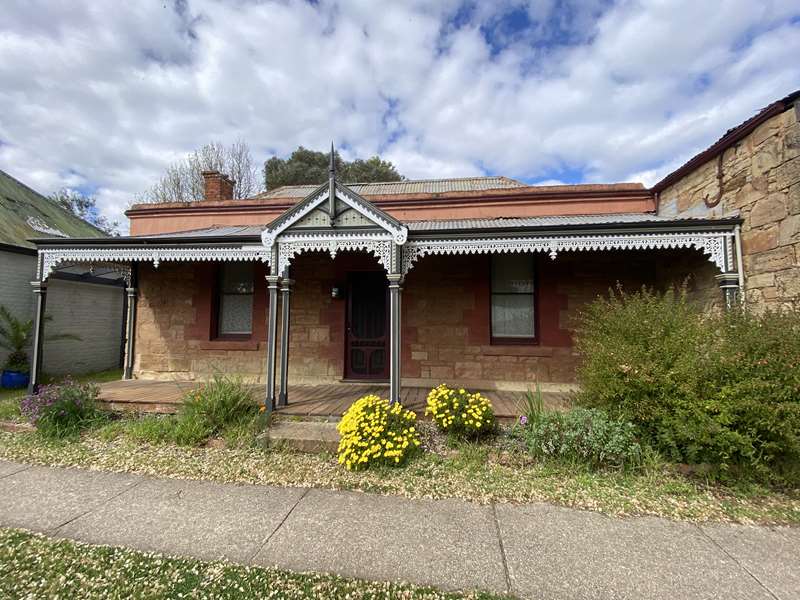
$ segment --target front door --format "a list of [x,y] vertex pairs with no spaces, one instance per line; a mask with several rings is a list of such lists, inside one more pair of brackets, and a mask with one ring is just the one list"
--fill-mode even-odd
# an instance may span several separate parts
[[384,380],[388,378],[388,333],[387,329],[388,285],[386,275],[382,272],[355,272],[350,274],[348,283],[347,306],[347,325],[345,371],[346,378]]

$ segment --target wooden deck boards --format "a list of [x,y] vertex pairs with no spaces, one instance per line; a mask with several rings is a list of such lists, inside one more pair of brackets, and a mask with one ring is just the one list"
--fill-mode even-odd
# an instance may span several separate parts
[[[197,382],[175,381],[122,380],[100,384],[100,401],[113,410],[152,412],[176,412],[185,394],[196,386]],[[339,418],[355,400],[367,394],[376,394],[384,397],[388,396],[388,385],[370,384],[336,383],[336,384],[298,385],[290,386],[288,406],[278,408],[278,414],[308,417]],[[481,390],[492,402],[496,416],[502,420],[516,419],[524,410],[524,392],[493,390]],[[401,402],[408,408],[415,411],[421,417],[424,412],[428,388],[404,387],[401,391]],[[547,408],[562,409],[570,406],[570,394],[566,392],[544,392],[543,397]],[[254,386],[254,397],[263,391],[263,385]]]

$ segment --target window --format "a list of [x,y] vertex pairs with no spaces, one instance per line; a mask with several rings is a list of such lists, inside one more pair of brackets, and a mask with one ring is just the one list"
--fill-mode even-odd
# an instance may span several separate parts
[[501,254],[492,256],[491,277],[491,334],[493,342],[520,343],[533,343],[536,337],[535,322],[534,271],[534,259],[528,254]]
[[252,331],[254,280],[252,262],[232,262],[223,264],[220,270],[219,285],[219,296],[217,322],[217,332],[219,336],[244,335],[250,335]]

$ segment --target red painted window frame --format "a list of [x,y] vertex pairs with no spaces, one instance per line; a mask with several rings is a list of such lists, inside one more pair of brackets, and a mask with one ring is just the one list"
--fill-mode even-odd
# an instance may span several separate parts
[[221,334],[219,330],[222,290],[222,278],[224,266],[230,263],[221,263],[216,266],[213,273],[214,281],[213,292],[211,307],[210,332],[210,341],[250,341],[255,339],[256,299],[257,286],[256,285],[256,270],[253,265],[252,272],[253,281],[252,304],[251,332],[247,334]]
[[492,310],[494,293],[493,288],[493,265],[495,256],[503,256],[503,254],[491,254],[489,257],[489,316],[488,314],[490,337],[490,345],[519,345],[526,346],[539,345],[540,341],[540,335],[539,284],[537,259],[535,255],[528,255],[532,265],[534,290],[530,296],[533,303],[533,312],[534,334],[532,337],[511,337],[495,336],[493,330]]

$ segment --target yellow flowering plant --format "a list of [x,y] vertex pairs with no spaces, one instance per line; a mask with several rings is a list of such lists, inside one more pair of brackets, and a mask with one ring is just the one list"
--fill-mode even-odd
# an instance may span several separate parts
[[495,425],[495,418],[491,402],[479,392],[471,393],[462,388],[456,389],[449,388],[446,384],[441,384],[430,391],[427,397],[426,416],[430,416],[441,431],[469,437],[476,437],[492,431]]
[[344,414],[337,426],[340,437],[338,448],[338,462],[350,471],[364,469],[374,464],[399,465],[404,463],[413,451],[420,446],[419,435],[415,427],[417,415],[398,403],[390,404],[388,400],[375,395],[367,395],[355,401]]

